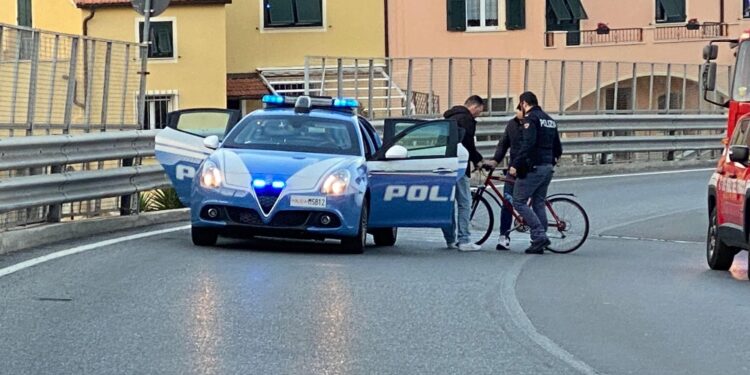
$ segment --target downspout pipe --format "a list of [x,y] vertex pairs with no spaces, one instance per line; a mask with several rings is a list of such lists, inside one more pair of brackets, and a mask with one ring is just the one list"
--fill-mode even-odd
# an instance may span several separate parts
[[[84,103],[80,103],[75,100],[75,104],[82,108],[85,107],[85,99],[88,94],[86,91],[88,87],[88,83],[89,59],[88,44],[84,38],[83,40],[83,83]],[[88,30],[89,23],[95,16],[97,8],[96,7],[92,7],[88,16],[84,18],[82,25],[82,32],[84,37],[88,36],[89,28]]]
[[389,0],[384,0],[384,29],[385,33],[384,38],[385,36],[385,57],[390,57],[390,53],[389,46],[390,48],[389,31]]

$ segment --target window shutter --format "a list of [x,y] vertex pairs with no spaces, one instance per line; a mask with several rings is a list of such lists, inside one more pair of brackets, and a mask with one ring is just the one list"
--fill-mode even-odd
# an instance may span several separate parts
[[32,26],[32,13],[31,0],[17,0],[17,21],[19,26],[23,26],[30,27]]
[[582,4],[581,0],[566,0],[572,15],[575,20],[579,20],[588,19],[588,16]]
[[466,0],[447,0],[447,31],[466,31]]
[[547,0],[547,5],[548,9],[551,7],[552,13],[555,17],[557,22],[566,21],[572,21],[573,19],[568,9],[564,0]]
[[525,0],[506,0],[506,29],[511,30],[518,30],[525,29]]
[[297,19],[299,24],[322,24],[322,5],[321,0],[296,0]]
[[280,25],[287,25],[294,24],[294,15],[293,0],[267,0],[267,7],[268,17],[271,25],[275,26]]

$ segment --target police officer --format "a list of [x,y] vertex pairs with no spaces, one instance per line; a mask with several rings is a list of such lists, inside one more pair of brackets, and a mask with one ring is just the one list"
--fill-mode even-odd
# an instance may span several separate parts
[[[525,122],[523,126],[521,146],[510,165],[508,173],[517,177],[513,194],[513,205],[530,228],[532,244],[525,252],[529,254],[543,254],[544,250],[550,243],[545,231],[548,226],[545,201],[549,184],[552,178],[553,168],[563,153],[556,122],[539,107],[536,95],[531,92],[525,92],[520,95],[519,102],[525,113]],[[526,203],[531,199],[531,209]]]

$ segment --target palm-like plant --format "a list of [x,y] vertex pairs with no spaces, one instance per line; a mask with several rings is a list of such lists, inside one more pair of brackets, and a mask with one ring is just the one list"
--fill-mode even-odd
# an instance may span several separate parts
[[174,209],[180,208],[184,207],[180,201],[178,196],[174,188],[169,188],[167,189],[162,189],[156,190],[151,193],[151,198],[152,202],[150,207],[152,211],[156,211]]

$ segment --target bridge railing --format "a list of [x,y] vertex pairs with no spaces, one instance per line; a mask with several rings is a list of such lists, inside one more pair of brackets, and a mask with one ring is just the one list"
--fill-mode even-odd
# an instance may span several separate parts
[[[720,114],[724,110],[703,101],[700,64],[563,60],[543,60],[508,58],[452,58],[448,57],[422,58],[369,58],[308,56],[305,61],[304,89],[288,90],[290,94],[310,93],[316,95],[355,97],[361,102],[363,115],[373,120],[395,116],[436,116],[455,105],[462,104],[468,96],[476,94],[487,100],[486,116],[494,116],[512,114],[519,94],[525,91],[536,92],[543,109],[561,115],[646,114]],[[710,94],[719,102],[728,96],[732,73],[731,66],[720,66],[716,92]]]

